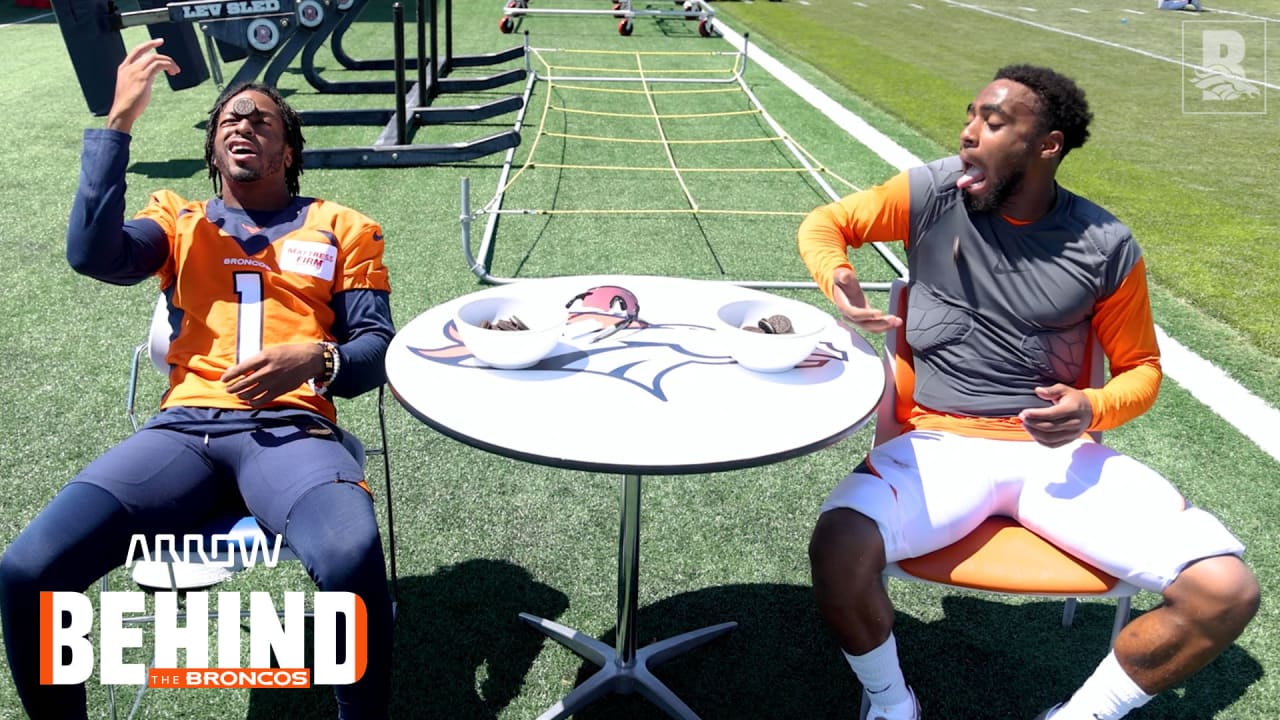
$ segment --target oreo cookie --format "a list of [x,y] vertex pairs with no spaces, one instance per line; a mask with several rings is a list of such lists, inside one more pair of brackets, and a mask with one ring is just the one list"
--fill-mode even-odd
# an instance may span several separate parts
[[769,334],[794,334],[794,329],[790,320],[786,315],[776,314],[766,318],[762,318],[753,326],[748,325],[741,328],[747,331]]
[[242,95],[233,102],[231,109],[234,114],[240,116],[249,116],[258,110],[253,99],[247,96]]
[[525,331],[530,330],[528,326],[516,316],[512,315],[509,319],[498,319],[492,322],[488,321],[481,321],[480,327],[486,329],[490,329],[502,331]]

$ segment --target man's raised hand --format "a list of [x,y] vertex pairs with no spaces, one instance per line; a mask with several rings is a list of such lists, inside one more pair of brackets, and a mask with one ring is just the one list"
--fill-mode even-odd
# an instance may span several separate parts
[[113,103],[107,118],[107,128],[127,133],[131,132],[134,123],[150,102],[154,77],[162,71],[174,76],[181,70],[171,57],[154,52],[165,41],[159,38],[146,41],[134,47],[118,67]]

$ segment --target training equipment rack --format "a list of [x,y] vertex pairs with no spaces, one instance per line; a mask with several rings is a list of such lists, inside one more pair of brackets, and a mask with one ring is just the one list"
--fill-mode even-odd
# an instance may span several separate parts
[[632,0],[613,0],[611,9],[564,8],[530,8],[530,0],[507,0],[498,26],[501,32],[510,33],[515,30],[518,20],[526,16],[544,15],[575,16],[608,16],[619,19],[617,30],[621,36],[630,36],[633,31],[633,18],[675,18],[698,22],[698,33],[704,37],[711,37],[714,33],[713,20],[715,12],[706,0],[675,0],[676,9],[662,9],[651,7],[635,10]]
[[[183,71],[165,78],[174,91],[195,87],[210,77],[194,28],[195,23],[227,54],[246,59],[236,80],[250,80],[264,67],[281,43],[287,41],[303,21],[294,0],[189,0],[178,2],[159,0],[139,0],[139,10],[121,11],[114,0],[55,0],[52,4],[62,36],[90,112],[96,115],[106,115],[113,101],[117,68],[126,56],[121,30],[146,25],[152,38],[165,38],[164,53],[174,58]],[[216,80],[221,87],[221,75],[215,63]],[[211,44],[209,58],[216,63]],[[315,3],[319,0],[302,0],[303,3]]]
[[[324,81],[314,69],[314,54],[329,37],[339,37],[366,5],[368,0],[350,0],[316,26],[304,44],[291,46],[269,67],[266,78],[271,84],[299,52],[303,53],[303,74],[319,92],[394,94],[395,108],[298,111],[306,126],[383,126],[380,136],[369,146],[307,149],[304,153],[307,168],[417,167],[469,161],[516,147],[521,138],[514,128],[465,142],[441,143],[413,143],[413,136],[420,127],[453,123],[475,123],[522,109],[522,100],[514,94],[481,104],[447,107],[429,107],[432,101],[445,93],[481,92],[526,79],[526,69],[517,68],[484,77],[457,79],[445,77],[456,67],[487,66],[519,59],[526,51],[522,46],[486,55],[454,56],[452,50],[452,0],[444,0],[444,55],[440,54],[439,0],[416,0],[417,53],[414,62],[406,59],[404,10],[400,2],[393,5],[394,55],[390,60],[364,61],[374,69],[393,68],[395,81],[354,81],[342,83]],[[411,67],[417,71],[417,82],[410,86],[406,74]]]

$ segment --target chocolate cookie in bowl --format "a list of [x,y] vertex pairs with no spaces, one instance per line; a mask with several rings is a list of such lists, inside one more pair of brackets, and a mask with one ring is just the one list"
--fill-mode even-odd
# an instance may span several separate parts
[[743,367],[756,372],[776,373],[791,370],[814,350],[820,337],[833,323],[831,316],[817,308],[798,301],[778,298],[762,300],[745,300],[728,303],[719,309],[717,315],[720,325],[718,333],[726,352]]
[[480,363],[496,369],[521,369],[531,367],[550,354],[560,340],[568,313],[562,304],[553,301],[503,295],[492,295],[467,302],[457,309],[454,319],[460,340]]
[[766,318],[762,318],[754,324],[743,325],[742,329],[751,332],[755,332],[769,334],[794,334],[794,329],[790,320],[786,315],[776,314]]

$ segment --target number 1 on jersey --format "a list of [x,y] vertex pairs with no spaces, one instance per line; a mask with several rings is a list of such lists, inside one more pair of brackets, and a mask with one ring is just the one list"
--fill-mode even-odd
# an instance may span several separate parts
[[237,347],[236,362],[240,363],[259,354],[262,349],[263,301],[263,283],[261,275],[255,272],[236,272],[234,276],[235,291],[238,297]]

